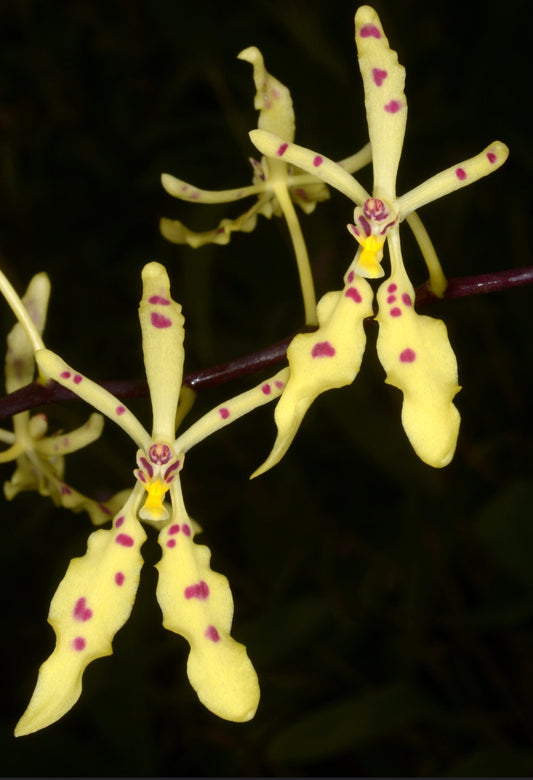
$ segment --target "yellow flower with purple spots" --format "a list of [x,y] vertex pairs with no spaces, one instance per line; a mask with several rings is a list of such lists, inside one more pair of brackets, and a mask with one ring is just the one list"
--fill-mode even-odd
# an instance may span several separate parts
[[405,219],[413,231],[429,270],[430,287],[436,295],[444,295],[446,281],[431,241],[415,210],[498,169],[508,157],[508,148],[497,140],[477,155],[434,176],[404,195],[396,197],[396,177],[406,128],[407,104],[404,92],[405,72],[395,52],[390,48],[377,13],[368,6],[361,6],[355,16],[355,36],[364,88],[374,176],[373,192],[369,194],[346,170],[322,155],[294,144],[291,140],[261,129],[251,131],[250,137],[260,152],[270,159],[281,159],[319,177],[355,202],[354,221],[347,227],[358,244],[357,252],[344,277],[344,290],[325,295],[318,304],[319,327],[317,332],[297,335],[288,348],[290,378],[275,411],[278,435],[271,453],[256,475],[275,465],[288,449],[309,406],[320,392],[352,382],[358,372],[365,345],[363,318],[372,315],[372,289],[366,280],[384,276],[382,263],[384,244],[388,245],[391,268],[390,276],[377,291],[379,332],[377,347],[379,359],[386,372],[386,381],[403,391],[402,423],[412,446],[423,461],[434,467],[444,467],[453,458],[461,419],[452,401],[459,389],[456,360],[443,321],[416,314],[414,307],[414,290],[403,264],[399,234],[400,223]]
[[[227,244],[235,231],[250,232],[255,228],[258,214],[267,217],[283,215],[288,226],[295,253],[301,285],[307,324],[316,324],[316,300],[307,250],[294,206],[294,202],[306,213],[311,213],[319,202],[329,198],[328,190],[321,179],[275,157],[270,159],[263,157],[260,161],[250,159],[253,171],[253,185],[222,191],[212,191],[204,190],[165,173],[161,177],[163,187],[172,196],[182,200],[207,204],[225,203],[256,196],[257,200],[248,210],[235,219],[223,219],[215,229],[203,232],[190,231],[181,221],[164,218],[160,219],[160,229],[163,236],[172,242],[197,247],[210,243]],[[238,54],[239,58],[252,63],[256,93],[254,105],[259,111],[258,127],[292,141],[295,133],[295,119],[290,91],[266,70],[261,52],[255,47],[249,47]],[[368,143],[362,150],[337,164],[354,173],[370,162],[370,146]]]
[[99,529],[90,535],[86,555],[73,559],[49,606],[49,621],[56,634],[56,648],[41,667],[32,698],[14,733],[18,736],[32,733],[58,720],[75,704],[81,693],[83,671],[92,660],[112,653],[112,638],[129,617],[135,598],[142,564],[141,547],[147,537],[141,521],[158,528],[162,556],[158,566],[157,598],[166,628],[183,636],[191,645],[186,672],[203,705],[219,716],[232,721],[246,721],[254,716],[259,700],[258,679],[244,647],[230,636],[234,604],[227,579],[210,569],[210,549],[193,541],[200,528],[189,518],[183,501],[180,478],[186,453],[205,437],[281,394],[288,372],[286,368],[270,380],[212,409],[176,438],[176,427],[184,358],[184,322],[180,305],[172,300],[168,277],[162,265],[152,262],[143,269],[143,295],[139,310],[145,366],[153,413],[151,435],[122,402],[48,350],[37,349],[36,360],[43,375],[59,382],[123,428],[138,446],[135,485],[114,518],[111,529]]

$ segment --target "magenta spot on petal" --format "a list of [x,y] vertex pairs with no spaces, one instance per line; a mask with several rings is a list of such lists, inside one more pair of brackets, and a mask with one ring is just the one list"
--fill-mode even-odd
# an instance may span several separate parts
[[271,393],[271,388],[270,384],[266,383],[261,387],[263,394],[268,395]]
[[116,414],[119,416],[123,414],[126,410],[124,406],[120,405],[121,406],[116,407]]
[[107,507],[105,503],[101,502],[99,502],[98,505],[101,510],[106,514],[111,515],[112,513],[112,511]]
[[71,372],[69,371],[63,371],[62,373],[61,371],[60,377],[66,379],[70,378],[71,374]]
[[331,357],[335,355],[335,348],[327,341],[323,342],[319,342],[314,345],[311,352],[311,356],[314,358],[319,357]]
[[117,528],[121,527],[124,522],[124,516],[119,516],[115,522],[115,527]]
[[354,278],[355,274],[353,270],[351,270],[348,275],[347,277],[347,281],[350,285],[351,284]]
[[171,327],[172,321],[168,318],[161,314],[157,312],[151,312],[150,318],[151,320],[151,324],[155,327],[161,329]]
[[121,572],[116,572],[114,578],[115,582],[118,586],[122,586],[125,580],[125,575]]
[[409,307],[412,306],[411,296],[407,293],[403,293],[402,296],[402,300],[404,304],[404,305]]
[[381,33],[378,27],[377,28],[374,24],[368,23],[361,28],[360,33],[360,37],[365,38],[370,37],[374,37],[377,39],[381,39]]
[[209,625],[205,632],[206,639],[207,638],[214,642],[219,642],[220,638],[219,634],[216,628],[212,625]]
[[378,68],[372,68],[372,75],[374,83],[379,87],[382,85],[388,74],[386,70],[382,70]]
[[180,532],[180,528],[179,524],[174,524],[169,528],[167,533],[170,535],[174,535]]
[[72,491],[67,485],[62,485],[61,488],[61,494],[64,495],[69,495],[73,492]]
[[287,143],[282,143],[277,150],[277,155],[281,157],[285,153],[287,149],[289,144]]
[[134,544],[134,539],[130,535],[124,534],[119,534],[114,541],[118,544],[125,547],[132,547]]
[[397,285],[394,283],[392,283],[388,285],[387,290],[388,293],[394,293],[397,289]]
[[202,580],[202,581],[192,585],[185,588],[184,593],[186,599],[197,598],[200,600],[206,600],[209,595],[209,588],[206,582]]
[[492,165],[495,161],[496,162],[497,157],[495,153],[491,152],[488,152],[487,154],[487,158]]
[[190,536],[191,534],[191,530],[188,524],[184,524],[182,525],[182,529],[183,533],[187,536]]
[[401,309],[397,307],[395,307],[390,310],[390,315],[393,317],[398,317],[402,315]]
[[219,413],[222,419],[226,419],[229,417],[230,413],[230,411],[225,407],[223,407],[219,409]]
[[401,109],[402,105],[400,101],[394,100],[392,100],[384,106],[385,111],[389,113],[396,113]]
[[176,540],[174,539],[169,539],[166,543],[166,547],[168,548],[172,548],[176,546]]
[[278,380],[276,380],[274,384],[275,384],[276,388],[280,390],[284,387],[284,383],[282,381]]
[[457,177],[461,181],[465,179],[467,175],[464,169],[460,167],[456,169],[455,173]]
[[74,650],[79,651],[83,650],[86,646],[86,641],[83,637],[77,636],[72,642],[72,646]]
[[392,295],[389,295],[386,300],[387,303],[390,304],[396,301],[396,297],[393,293]]
[[162,296],[158,295],[153,295],[148,299],[150,304],[159,305],[170,305],[170,301],[166,298]]
[[399,358],[401,362],[406,363],[410,363],[414,362],[416,358],[416,354],[414,350],[409,348],[403,350],[400,354]]
[[313,164],[316,168],[317,167],[321,165],[323,161],[323,157],[319,155],[316,155],[313,160]]
[[362,301],[362,297],[357,288],[353,287],[349,287],[346,291],[345,293],[345,297],[351,298],[354,302],[359,303],[363,302]]
[[81,375],[77,374],[73,376],[73,382],[76,384],[82,383],[81,382],[83,378]]
[[73,615],[75,619],[84,622],[88,620],[92,617],[93,613],[91,609],[86,606],[86,597],[82,597],[77,600],[73,610]]

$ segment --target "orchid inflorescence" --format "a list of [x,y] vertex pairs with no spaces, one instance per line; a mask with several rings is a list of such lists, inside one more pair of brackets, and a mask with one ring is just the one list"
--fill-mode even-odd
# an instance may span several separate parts
[[[31,383],[37,370],[38,383],[58,383],[92,406],[94,411],[84,425],[73,431],[48,434],[46,415],[24,411],[13,416],[13,431],[0,430],[0,439],[8,446],[0,455],[0,462],[16,461],[16,471],[3,487],[8,500],[23,490],[35,490],[73,512],[87,511],[94,525],[112,524],[90,534],[86,555],[72,560],[51,602],[49,620],[56,634],[56,647],[40,669],[35,692],[14,733],[21,736],[42,729],[62,717],[80,697],[83,671],[92,660],[111,653],[113,637],[130,615],[138,586],[142,559],[140,549],[147,536],[142,524],[156,528],[162,553],[156,594],[166,628],[183,636],[191,646],[186,672],[203,705],[222,718],[245,722],[254,716],[259,700],[258,679],[244,647],[230,636],[234,605],[226,578],[210,569],[210,550],[194,541],[201,528],[187,515],[180,482],[186,454],[199,442],[267,402],[278,399],[274,415],[278,433],[271,454],[252,476],[257,476],[278,463],[286,453],[313,401],[324,391],[352,383],[359,371],[366,342],[364,320],[374,316],[379,324],[377,351],[388,382],[403,391],[402,424],[413,447],[423,462],[440,469],[452,460],[461,422],[453,400],[459,389],[457,367],[444,322],[415,312],[415,294],[401,255],[400,224],[405,220],[413,232],[429,272],[429,286],[436,297],[445,294],[446,281],[433,246],[415,210],[498,169],[506,160],[508,149],[495,141],[474,157],[448,168],[402,196],[396,196],[396,178],[406,127],[405,72],[389,45],[376,11],[364,5],[355,14],[355,35],[364,87],[369,144],[339,163],[294,143],[295,121],[290,91],[266,70],[260,50],[250,46],[238,55],[253,65],[258,128],[249,135],[263,157],[252,161],[253,184],[225,191],[205,191],[165,173],[161,179],[166,192],[179,199],[208,204],[257,197],[253,205],[237,219],[225,219],[213,230],[196,234],[178,221],[161,219],[161,233],[172,242],[197,247],[210,243],[227,244],[235,231],[252,232],[259,216],[285,216],[300,276],[306,324],[316,329],[296,335],[287,349],[288,367],[209,411],[183,431],[178,429],[191,403],[182,388],[185,332],[181,306],[173,300],[167,270],[157,262],[147,263],[142,272],[142,297],[139,309],[143,356],[153,415],[150,433],[122,401],[46,348],[42,338],[50,293],[49,278],[42,272],[33,278],[21,299],[0,271],[0,288],[18,320],[7,339],[6,389],[9,394]],[[346,269],[342,289],[326,292],[317,304],[308,253],[294,204],[308,214],[329,195],[328,185],[340,191],[355,204],[353,221],[347,227],[357,244],[356,256]],[[106,416],[126,432],[136,445],[134,484],[103,503],[84,496],[64,480],[65,456],[99,439]],[[379,313],[375,316],[370,280],[382,277],[385,244],[390,256],[390,272],[375,294]],[[373,192],[367,192],[352,175],[371,160],[373,169]]]

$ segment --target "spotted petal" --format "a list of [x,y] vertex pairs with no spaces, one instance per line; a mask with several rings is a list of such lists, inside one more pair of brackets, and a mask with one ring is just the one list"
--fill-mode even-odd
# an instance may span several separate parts
[[496,140],[476,156],[455,165],[430,178],[414,189],[397,199],[396,206],[402,219],[413,211],[426,204],[468,185],[497,170],[507,159],[509,152],[508,146]]
[[254,103],[255,108],[260,112],[258,123],[258,128],[274,132],[291,141],[294,139],[295,129],[295,121],[292,101],[289,89],[267,71],[264,64],[263,56],[257,47],[251,46],[239,53],[238,58],[250,62],[253,67],[253,75],[256,88],[256,93]]
[[446,327],[442,321],[416,314],[413,306],[414,290],[405,272],[401,258],[398,227],[389,234],[389,246],[393,270],[390,279],[380,286],[377,294],[379,331],[377,349],[380,361],[387,374],[386,382],[400,389],[403,393],[402,424],[415,451],[425,463],[437,468],[447,465],[452,459],[455,450],[461,417],[451,401],[459,390],[456,359],[449,342]]
[[263,473],[279,462],[289,447],[308,409],[317,396],[327,390],[351,384],[359,371],[366,341],[363,323],[364,318],[372,315],[372,289],[366,281],[351,272],[344,290],[328,293],[319,301],[317,309],[319,328],[315,332],[296,335],[286,352],[290,369],[289,379],[275,410],[275,417],[278,433],[274,446],[267,460],[253,473],[252,478]]
[[160,532],[158,540],[164,554],[157,565],[158,573],[157,598],[163,614],[163,627],[182,635],[191,646],[187,667],[188,677],[200,700],[208,709],[219,717],[238,722],[250,720],[254,715],[258,705],[260,693],[256,673],[247,655],[245,647],[230,636],[233,613],[233,602],[227,579],[210,568],[210,550],[194,543],[192,526],[183,504],[179,480],[175,480],[171,487],[174,515],[171,523]]
[[112,653],[112,639],[129,617],[137,589],[142,561],[139,549],[147,537],[136,518],[136,508],[139,497],[137,488],[115,520],[112,530],[97,530],[89,537],[87,553],[82,557],[72,560],[62,581],[51,602],[49,619],[57,638],[55,650],[39,669],[37,685],[29,705],[16,727],[15,736],[22,736],[43,728],[58,720],[75,704],[81,693],[83,672],[88,664],[95,659]]
[[397,53],[390,48],[377,13],[370,6],[360,6],[355,16],[355,38],[358,51],[359,65],[363,79],[367,120],[372,151],[374,178],[373,196],[379,198],[383,198],[394,203],[396,177],[404,139],[407,116],[407,101],[404,93],[405,69],[399,64]]
[[340,191],[357,204],[361,206],[369,196],[362,186],[342,167],[331,159],[296,144],[288,142],[276,134],[262,130],[252,130],[249,134],[251,141],[262,154],[275,159],[281,158],[287,163],[292,164],[313,175]]

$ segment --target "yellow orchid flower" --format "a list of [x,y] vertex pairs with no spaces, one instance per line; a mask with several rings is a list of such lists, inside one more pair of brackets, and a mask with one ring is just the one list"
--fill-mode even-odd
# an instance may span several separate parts
[[219,716],[232,721],[246,721],[254,716],[259,700],[258,679],[244,647],[230,636],[234,604],[227,579],[210,569],[210,549],[193,542],[199,527],[189,518],[183,502],[179,476],[187,451],[207,436],[260,405],[280,396],[289,371],[285,369],[268,381],[214,408],[176,438],[176,420],[184,357],[184,322],[180,305],[172,300],[167,273],[162,265],[152,261],[142,269],[143,295],[139,309],[144,359],[153,413],[153,425],[151,435],[121,401],[66,363],[56,353],[40,348],[35,355],[41,372],[71,390],[122,428],[138,446],[135,485],[121,509],[116,513],[110,530],[99,529],[90,535],[86,555],[72,560],[51,602],[49,620],[56,634],[56,648],[41,667],[34,694],[15,731],[16,736],[32,733],[60,719],[80,697],[83,671],[92,660],[112,653],[112,639],[128,618],[135,598],[142,562],[140,548],[147,537],[140,520],[158,528],[162,556],[158,568],[157,598],[163,614],[163,626],[183,636],[191,646],[186,672],[203,705]]
[[[305,213],[311,213],[319,202],[329,198],[328,191],[321,179],[294,166],[289,166],[278,156],[270,159],[250,160],[253,170],[253,185],[222,191],[206,191],[165,173],[161,177],[163,188],[172,196],[186,201],[211,204],[235,201],[255,195],[257,199],[253,206],[235,219],[223,219],[216,229],[204,232],[194,232],[185,227],[181,222],[164,218],[160,220],[160,230],[165,238],[177,244],[186,243],[195,248],[209,243],[227,244],[235,231],[249,232],[254,230],[259,213],[266,217],[283,215],[287,224],[295,252],[304,302],[306,324],[316,324],[316,301],[307,250],[293,203],[297,204]],[[255,47],[249,47],[241,52],[237,57],[252,64],[256,92],[254,105],[259,111],[258,127],[262,130],[272,132],[292,142],[295,134],[295,120],[290,91],[266,70],[261,52]],[[337,163],[347,171],[355,172],[370,162],[370,143],[363,150]]]
[[262,473],[277,463],[289,447],[306,410],[320,392],[352,382],[358,370],[366,340],[361,320],[371,314],[372,291],[365,279],[383,277],[382,260],[384,244],[388,244],[392,272],[377,292],[379,332],[377,345],[378,355],[387,375],[386,381],[403,391],[402,423],[412,446],[423,461],[434,467],[444,467],[453,458],[461,419],[452,401],[459,389],[456,363],[444,323],[426,316],[419,316],[414,309],[414,292],[404,267],[399,238],[399,225],[405,218],[413,231],[429,270],[431,290],[442,297],[446,287],[446,281],[428,235],[414,210],[498,169],[508,157],[508,148],[497,140],[474,157],[455,165],[436,175],[403,196],[397,197],[395,191],[396,178],[406,126],[407,104],[404,92],[405,72],[395,52],[390,48],[377,13],[370,6],[361,6],[355,14],[355,36],[364,86],[366,110],[372,153],[374,184],[372,196],[342,167],[320,154],[296,145],[285,138],[262,129],[251,131],[250,137],[260,152],[270,159],[281,159],[314,174],[355,202],[354,222],[347,227],[360,246],[344,278],[345,286],[342,292],[330,293],[318,304],[320,328],[312,334],[298,335],[289,346],[290,379],[275,411],[278,435],[271,454],[253,476]]
[[[103,431],[104,420],[100,414],[92,414],[84,425],[73,431],[46,435],[48,424],[46,415],[39,413],[31,416],[28,410],[13,416],[13,432],[0,429],[0,441],[10,446],[0,453],[0,463],[16,462],[16,469],[10,480],[4,482],[4,492],[7,499],[11,500],[21,491],[37,490],[42,496],[50,496],[56,506],[62,506],[76,512],[87,511],[93,523],[98,526],[110,519],[117,507],[116,496],[106,502],[98,502],[80,493],[64,481],[65,455],[76,451],[97,440]],[[22,325],[18,321],[8,335],[5,368],[6,392],[11,393],[31,383],[34,379],[36,367],[33,347]],[[40,345],[46,319],[50,288],[48,276],[42,272],[33,277],[21,302],[26,312],[26,321]],[[0,281],[0,285],[5,289],[7,281],[4,276]]]

